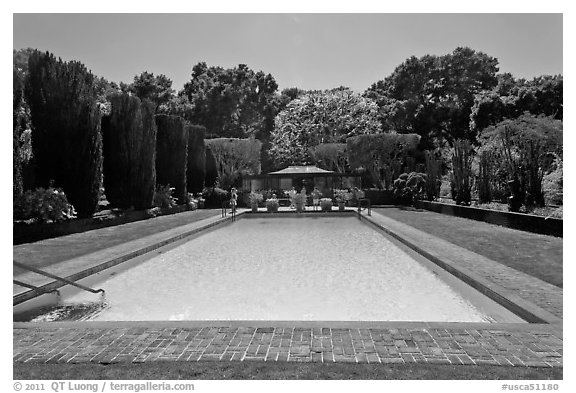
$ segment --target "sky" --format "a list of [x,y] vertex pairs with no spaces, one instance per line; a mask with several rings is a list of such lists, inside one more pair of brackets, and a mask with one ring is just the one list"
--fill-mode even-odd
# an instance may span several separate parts
[[179,91],[190,78],[192,67],[203,60],[210,66],[233,67],[242,63],[254,70],[272,74],[281,89],[292,87],[307,89],[325,89],[342,86],[361,92],[392,73],[394,68],[411,56],[419,57],[427,54],[442,55],[450,53],[459,46],[467,46],[497,58],[502,72],[510,72],[515,76],[529,79],[544,74],[561,74],[563,70],[563,14],[386,14],[380,13],[358,14],[13,14],[13,49],[29,47],[50,51],[65,60],[80,60],[95,74],[115,82],[131,82],[134,76],[144,71],[167,75],[172,80],[174,88]]

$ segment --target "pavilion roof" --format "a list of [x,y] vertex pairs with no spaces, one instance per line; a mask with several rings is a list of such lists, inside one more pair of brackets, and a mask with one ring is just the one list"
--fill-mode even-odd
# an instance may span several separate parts
[[271,175],[288,175],[309,174],[326,174],[335,173],[332,171],[330,171],[319,168],[316,166],[311,165],[309,166],[288,166],[287,168],[277,171],[268,173]]

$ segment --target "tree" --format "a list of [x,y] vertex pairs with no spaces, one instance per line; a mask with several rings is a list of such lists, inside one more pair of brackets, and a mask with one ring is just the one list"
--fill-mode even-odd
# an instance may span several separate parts
[[186,95],[193,108],[192,112],[187,119],[191,124],[203,125],[207,131],[207,137],[233,137],[238,138],[255,137],[265,141],[273,126],[273,120],[276,113],[277,98],[275,93],[278,87],[273,77],[261,71],[255,72],[246,65],[241,64],[234,68],[226,69],[219,67],[208,67],[205,62],[201,62],[194,66],[191,80],[185,84],[182,94]]
[[508,119],[486,129],[482,132],[481,139],[482,144],[481,151],[486,150],[490,151],[497,166],[505,168],[505,181],[517,183],[518,193],[526,207],[530,208],[534,206],[544,206],[544,196],[542,190],[542,179],[544,175],[552,171],[556,157],[562,157],[562,122],[551,117],[536,117],[532,115],[526,114],[514,119]]
[[290,102],[284,110],[278,114],[275,120],[275,127],[272,133],[270,155],[274,158],[277,165],[298,164],[304,164],[314,161],[309,150],[322,143],[344,143],[348,137],[364,134],[374,134],[381,131],[381,127],[377,117],[377,107],[375,103],[357,94],[346,88],[342,88],[321,92],[313,92],[302,96]]
[[393,186],[393,180],[397,178],[402,172],[404,167],[407,163],[407,158],[418,149],[420,136],[416,134],[400,134],[392,132],[373,135],[361,135],[349,138],[346,140],[349,163],[352,169],[364,168],[368,172],[378,188],[389,189]]
[[516,80],[509,74],[498,75],[499,81],[498,85],[491,90],[481,92],[475,96],[474,104],[471,110],[470,121],[470,129],[475,132],[480,132],[487,127],[494,125],[507,118],[512,119],[516,118],[527,112],[536,116],[551,116],[555,119],[563,120],[563,77],[559,75],[554,76],[546,75],[535,78],[530,82],[522,79]]
[[186,126],[189,138],[188,143],[187,181],[187,187],[189,192],[198,193],[203,191],[206,173],[206,152],[204,139],[205,135],[205,129],[203,126],[193,125]]
[[183,204],[187,203],[187,186],[186,181],[188,136],[184,121],[181,117],[160,114],[155,116],[157,131],[156,156],[156,181],[157,185],[167,186],[169,185],[174,188],[174,197],[177,198],[178,204]]
[[402,133],[416,133],[422,136],[422,147],[428,149],[441,146],[443,140],[451,143],[456,139],[463,138],[475,141],[475,134],[469,132],[469,118],[475,95],[484,90],[488,90],[497,85],[498,60],[494,58],[466,47],[455,49],[452,53],[442,56],[427,55],[420,58],[411,57],[395,69],[393,73],[382,81],[375,83],[365,92],[365,96],[374,100],[380,108],[380,118],[384,130],[395,130]]
[[150,72],[144,71],[144,72],[134,77],[133,82],[129,85],[124,85],[124,90],[134,94],[142,100],[148,99],[154,103],[156,110],[163,104],[167,103],[172,99],[174,92],[172,88],[172,82],[169,78],[162,74],[156,76]]
[[242,174],[260,174],[260,152],[262,144],[259,140],[252,138],[247,139],[227,138],[216,138],[214,139],[207,139],[205,143],[215,161],[218,175],[218,180],[220,188],[227,189],[235,185]]
[[152,207],[156,178],[155,164],[156,152],[156,137],[157,131],[154,119],[154,104],[147,100],[142,102],[135,96],[123,93],[110,96],[111,114],[102,118],[102,123],[104,162],[104,185],[107,199],[113,207],[128,208],[132,206],[137,210],[146,209]]
[[77,210],[79,217],[89,217],[95,212],[99,198],[102,175],[102,142],[100,126],[100,113],[97,106],[93,75],[79,61],[64,62],[47,52],[34,51],[29,55],[28,72],[25,91],[26,99],[30,107],[32,130],[32,147],[35,164],[35,186],[47,188],[53,180],[55,186],[63,188],[69,200]]

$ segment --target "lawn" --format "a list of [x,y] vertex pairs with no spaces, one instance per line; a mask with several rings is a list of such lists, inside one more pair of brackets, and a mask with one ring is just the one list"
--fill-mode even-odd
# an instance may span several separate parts
[[140,379],[151,380],[199,380],[244,379],[262,380],[266,379],[279,380],[293,379],[308,380],[501,380],[534,380],[563,379],[563,368],[543,368],[492,366],[463,366],[420,364],[383,365],[379,364],[303,363],[237,362],[158,362],[137,364],[119,363],[111,365],[93,364],[62,364],[14,363],[13,378],[17,380],[33,379],[37,380],[52,379],[73,380],[77,379],[98,380],[136,380]]
[[482,222],[413,208],[374,208],[378,213],[411,226],[510,267],[562,288],[563,284],[563,239],[556,237],[537,234],[512,229]]

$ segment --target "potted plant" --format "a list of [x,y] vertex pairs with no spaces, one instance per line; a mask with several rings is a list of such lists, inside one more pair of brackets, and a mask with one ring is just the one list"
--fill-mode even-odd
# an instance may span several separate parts
[[266,200],[266,207],[267,211],[271,213],[278,212],[279,202],[277,198],[270,198]]
[[296,212],[301,212],[305,210],[306,198],[306,194],[304,193],[296,193],[292,198],[292,202],[296,209]]
[[352,197],[352,193],[346,190],[340,189],[338,189],[334,191],[335,198],[339,208],[339,211],[344,211],[346,202],[350,200]]
[[321,197],[320,202],[321,211],[325,211],[328,212],[332,210],[332,199],[330,198],[322,198]]
[[258,204],[263,201],[263,194],[256,192],[251,192],[249,195],[249,202],[253,213],[258,211]]

